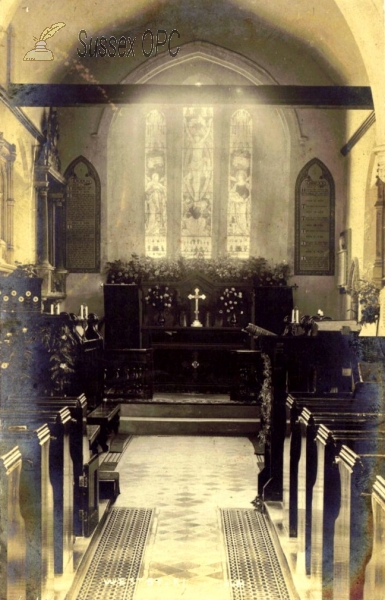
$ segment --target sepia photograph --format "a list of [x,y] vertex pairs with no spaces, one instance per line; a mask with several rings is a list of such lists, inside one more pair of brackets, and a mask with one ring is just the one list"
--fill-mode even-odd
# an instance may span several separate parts
[[0,0],[0,600],[385,600],[385,6],[383,0],[132,0],[124,3],[98,0]]

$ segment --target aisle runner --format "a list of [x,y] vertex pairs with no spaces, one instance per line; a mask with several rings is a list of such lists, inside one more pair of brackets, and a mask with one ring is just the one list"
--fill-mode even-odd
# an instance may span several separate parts
[[97,547],[77,597],[78,600],[132,600],[140,573],[140,569],[154,511],[150,509],[122,508],[113,508],[110,513],[105,527],[98,542]]
[[233,600],[291,600],[274,547],[263,515],[251,509],[237,509],[231,510],[221,509],[221,517],[227,555],[230,584]]

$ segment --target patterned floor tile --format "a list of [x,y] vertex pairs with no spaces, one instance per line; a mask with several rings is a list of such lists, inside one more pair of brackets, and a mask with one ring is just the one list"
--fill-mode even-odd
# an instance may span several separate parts
[[249,508],[251,500],[255,497],[258,470],[252,445],[246,438],[234,438],[187,436],[135,436],[116,468],[120,473],[121,493],[114,506],[140,506],[156,508],[157,514],[157,528],[146,552],[144,568],[145,576],[138,586],[134,600],[194,600],[198,598],[214,600],[229,600],[229,590],[222,564],[224,554],[218,509],[229,506],[230,495],[235,497],[230,502],[236,502],[238,507]]

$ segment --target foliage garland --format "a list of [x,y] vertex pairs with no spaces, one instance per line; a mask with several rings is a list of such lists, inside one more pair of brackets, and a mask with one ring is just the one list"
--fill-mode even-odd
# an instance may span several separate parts
[[270,446],[271,421],[273,396],[272,387],[272,369],[270,357],[266,354],[262,352],[261,356],[263,360],[264,364],[263,372],[264,378],[263,384],[259,396],[261,411],[261,421],[262,427],[259,433],[259,441]]
[[181,257],[177,259],[155,259],[150,257],[133,254],[128,261],[118,260],[106,263],[107,284],[128,284],[133,283],[140,284],[147,281],[180,281],[195,272],[199,272],[216,282],[227,281],[253,281],[254,285],[261,286],[285,286],[290,275],[290,266],[284,262],[270,266],[265,258],[253,257],[243,260],[230,257],[225,255],[215,259],[196,258],[188,259]]

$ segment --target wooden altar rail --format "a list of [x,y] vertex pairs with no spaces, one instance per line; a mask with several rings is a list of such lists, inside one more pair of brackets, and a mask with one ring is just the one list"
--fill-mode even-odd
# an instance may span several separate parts
[[371,497],[373,524],[373,540],[371,556],[365,571],[364,596],[364,600],[382,600],[385,596],[385,481],[384,477],[377,476],[373,486]]
[[[26,548],[26,557],[25,580],[26,584],[25,595],[27,599],[50,599],[54,597],[54,533],[53,491],[49,475],[49,454],[50,432],[46,424],[37,428],[26,426],[17,426],[11,430],[5,429],[1,431],[1,447],[9,447],[18,446],[22,457],[22,467],[20,477],[20,511],[25,524]],[[20,545],[20,556],[23,552],[23,545]]]
[[5,600],[11,600],[15,599],[26,600],[26,579],[25,575],[26,561],[26,546],[25,523],[20,510],[20,480],[22,465],[22,457],[18,446],[10,446],[6,449],[3,442],[0,446],[0,525],[0,543],[2,550],[2,567],[0,571],[0,589]]
[[49,475],[53,491],[54,513],[54,568],[55,574],[63,573],[67,566],[72,563],[74,538],[73,531],[73,463],[70,453],[70,440],[71,416],[68,408],[61,408],[57,410],[53,408],[33,410],[29,408],[28,413],[19,407],[12,410],[2,410],[0,414],[3,427],[8,428],[23,425],[36,428],[43,424],[47,425],[50,431],[49,458]]
[[104,371],[104,396],[109,400],[117,399],[122,403],[131,399],[152,399],[153,395],[153,351],[151,347],[146,349],[133,349],[109,350],[105,352],[103,365]]

